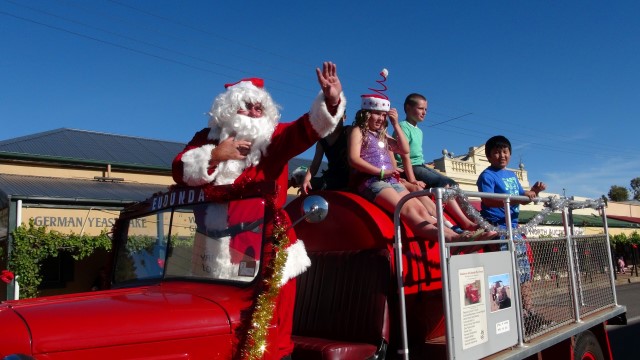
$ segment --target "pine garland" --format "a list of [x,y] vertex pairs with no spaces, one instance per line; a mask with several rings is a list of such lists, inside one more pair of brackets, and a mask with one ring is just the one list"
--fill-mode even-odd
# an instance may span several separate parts
[[253,360],[261,359],[267,347],[267,342],[268,328],[275,312],[275,303],[280,291],[280,284],[288,255],[286,249],[289,245],[290,241],[287,235],[287,227],[282,224],[274,224],[273,234],[274,244],[274,255],[268,266],[267,275],[264,280],[264,290],[258,297],[254,308],[249,329],[247,333],[243,348],[241,352],[242,359]]

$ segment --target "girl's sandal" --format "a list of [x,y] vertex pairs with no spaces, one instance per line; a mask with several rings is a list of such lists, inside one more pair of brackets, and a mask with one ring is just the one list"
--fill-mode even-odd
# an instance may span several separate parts
[[464,241],[472,241],[476,240],[484,234],[485,234],[485,230],[484,229],[480,229],[473,232],[466,230],[460,234],[460,238]]

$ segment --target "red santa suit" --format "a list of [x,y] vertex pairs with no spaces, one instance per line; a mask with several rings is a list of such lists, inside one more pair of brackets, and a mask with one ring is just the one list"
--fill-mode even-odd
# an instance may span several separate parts
[[[265,144],[265,148],[257,159],[242,162],[234,161],[233,167],[240,167],[234,176],[234,171],[226,171],[224,161],[212,170],[209,166],[211,152],[224,138],[236,135],[231,132],[219,129],[210,120],[210,126],[199,131],[175,159],[173,163],[173,178],[179,184],[196,186],[208,183],[221,184],[243,184],[249,181],[276,181],[279,188],[275,202],[276,208],[282,208],[286,200],[288,184],[288,161],[311,147],[321,138],[329,134],[342,117],[346,104],[343,93],[335,115],[331,114],[326,106],[323,95],[321,92],[315,100],[309,113],[292,122],[275,124],[271,138]],[[287,249],[287,260],[284,268],[279,297],[276,304],[277,313],[274,319],[278,327],[277,343],[279,358],[290,354],[293,349],[291,334],[295,296],[295,277],[306,270],[310,262],[301,240],[297,239],[294,230],[290,229],[287,234],[291,244]],[[287,226],[291,222],[285,215]]]

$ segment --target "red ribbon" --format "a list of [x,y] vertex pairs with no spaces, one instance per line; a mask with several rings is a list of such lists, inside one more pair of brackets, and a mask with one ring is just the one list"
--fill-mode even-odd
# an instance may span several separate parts
[[370,90],[375,92],[387,100],[389,99],[387,95],[384,93],[387,89],[387,87],[384,83],[387,79],[387,78],[384,71],[385,70],[381,71],[379,75],[382,77],[382,80],[376,80],[376,82],[382,86],[382,89],[378,89],[368,88]]
[[14,275],[11,271],[7,270],[3,270],[0,274],[0,280],[8,284],[14,279]]

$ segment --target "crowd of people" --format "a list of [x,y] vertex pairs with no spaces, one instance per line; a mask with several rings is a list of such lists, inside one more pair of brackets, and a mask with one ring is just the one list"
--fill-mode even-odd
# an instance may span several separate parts
[[[386,69],[381,72],[382,80],[377,81],[384,89],[370,89],[373,93],[362,95],[360,105],[351,125],[346,125],[346,102],[335,63],[327,62],[315,71],[321,91],[308,112],[293,122],[281,123],[277,105],[264,88],[264,80],[252,77],[225,86],[225,91],[216,97],[211,108],[208,126],[198,132],[173,162],[173,176],[176,183],[197,186],[209,183],[217,185],[241,185],[251,181],[274,180],[285,190],[291,185],[298,186],[303,194],[319,190],[342,190],[355,192],[392,214],[400,199],[411,191],[432,187],[446,187],[457,186],[456,182],[425,165],[422,149],[423,134],[418,125],[424,120],[427,109],[427,98],[417,93],[408,95],[404,104],[405,120],[400,121],[397,109],[393,107],[385,93]],[[292,351],[291,330],[296,287],[294,278],[311,264],[302,243],[290,226],[286,237],[291,240],[285,247],[287,255],[280,283],[268,285],[279,287],[273,319],[279,331],[274,337],[280,358],[289,358]],[[511,144],[503,137],[494,137],[487,142],[486,155],[491,165],[479,176],[478,191],[523,195],[533,199],[546,186],[538,181],[529,192],[523,189],[514,173],[506,169],[511,153]],[[401,217],[416,236],[435,241],[438,237],[435,205],[430,197],[423,196],[407,201],[401,209]],[[454,199],[445,204],[453,222],[445,222],[445,241],[460,241],[494,239],[498,234],[493,231],[477,231],[479,226],[469,219]],[[290,160],[315,144],[317,149],[310,165],[297,179],[289,179],[287,165]],[[482,214],[495,225],[505,226],[504,205],[482,200]],[[208,207],[203,215],[204,227],[213,232],[219,224],[215,221],[228,211],[224,204]],[[286,199],[286,192],[279,192],[272,211],[277,214],[272,221],[285,218],[285,224],[291,224],[282,208]],[[526,256],[519,256],[523,272],[520,277],[522,283],[528,282]],[[322,160],[326,155],[329,167],[320,176],[316,176]],[[511,209],[511,219],[517,227],[517,203]],[[526,249],[519,249],[518,255],[526,254]]]

